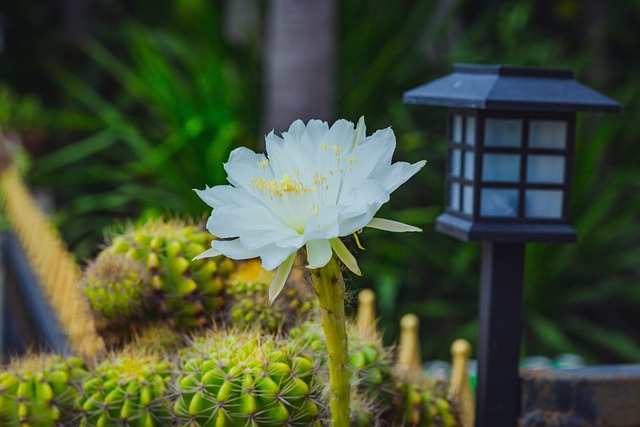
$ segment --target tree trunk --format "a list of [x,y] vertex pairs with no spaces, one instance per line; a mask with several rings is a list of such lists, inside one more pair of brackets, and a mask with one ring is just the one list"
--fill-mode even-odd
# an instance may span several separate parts
[[333,120],[334,95],[335,91],[334,75],[335,59],[335,29],[336,5],[334,0],[272,0],[267,25],[267,42],[265,60],[265,88],[264,123],[263,128],[267,132],[273,129],[278,133],[288,129],[289,125],[296,119],[308,120],[312,118],[327,120]]

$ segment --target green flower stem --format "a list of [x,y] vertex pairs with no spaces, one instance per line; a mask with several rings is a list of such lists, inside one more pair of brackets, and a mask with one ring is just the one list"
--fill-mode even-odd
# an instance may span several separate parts
[[322,315],[322,324],[325,335],[329,361],[330,385],[330,402],[332,422],[331,427],[349,427],[350,419],[350,381],[348,367],[348,346],[345,322],[344,296],[345,292],[345,286],[338,260],[334,256],[325,267],[312,270],[312,274],[315,292],[318,297]]

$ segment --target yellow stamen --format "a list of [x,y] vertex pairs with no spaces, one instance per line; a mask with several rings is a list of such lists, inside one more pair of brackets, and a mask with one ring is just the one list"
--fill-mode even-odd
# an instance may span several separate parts
[[284,174],[279,183],[277,180],[269,181],[263,178],[256,176],[251,180],[251,184],[256,190],[261,191],[266,190],[270,192],[270,196],[282,196],[286,193],[298,195],[307,193],[311,193],[311,189],[304,186],[300,181],[292,180],[289,174]]
[[362,250],[366,250],[361,244],[358,235],[362,232],[362,228],[355,233],[353,233],[353,235],[355,239],[357,247]]

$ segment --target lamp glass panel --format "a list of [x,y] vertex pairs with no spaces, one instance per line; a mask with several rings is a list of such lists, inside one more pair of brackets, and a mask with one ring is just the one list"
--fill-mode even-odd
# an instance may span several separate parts
[[483,154],[482,178],[484,182],[519,182],[520,178],[520,155],[512,154]]
[[475,117],[466,117],[465,136],[465,143],[469,145],[475,145],[475,131],[476,121]]
[[485,146],[494,147],[520,147],[522,144],[522,120],[516,119],[506,119],[488,118],[485,120],[484,143]]
[[460,150],[455,149],[451,151],[451,161],[450,170],[451,176],[455,177],[459,177],[461,173],[461,150]]
[[565,160],[564,156],[546,155],[529,155],[527,159],[527,183],[540,183],[561,184],[564,182],[565,170]]
[[567,132],[567,122],[555,120],[531,120],[529,124],[529,147],[534,148],[540,148],[557,149],[561,150],[566,148]]
[[518,190],[514,189],[507,189],[485,188],[481,190],[480,211],[480,215],[486,217],[500,217],[511,218],[517,216],[518,208]]
[[449,199],[450,197],[449,203],[449,207],[454,210],[459,211],[460,209],[460,184],[455,182],[450,184]]
[[525,216],[531,218],[556,219],[560,219],[562,216],[563,200],[563,190],[527,190],[525,193]]
[[473,180],[474,178],[474,164],[475,156],[473,152],[465,152],[464,155],[464,178],[469,180]]
[[462,212],[469,215],[473,215],[473,208],[474,190],[472,186],[463,186],[463,196],[462,200],[463,202],[462,208]]
[[462,139],[463,117],[460,115],[455,115],[453,118],[453,124],[452,141],[455,143],[462,143]]

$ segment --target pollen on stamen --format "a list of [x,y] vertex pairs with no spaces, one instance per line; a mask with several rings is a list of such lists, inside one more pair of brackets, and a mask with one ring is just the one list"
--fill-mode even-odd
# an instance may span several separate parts
[[257,164],[260,170],[262,170],[266,167],[268,166],[269,160],[266,158],[258,162],[257,163]]
[[316,173],[313,177],[313,181],[314,185],[320,185],[324,182],[327,181],[327,177],[323,175]]

